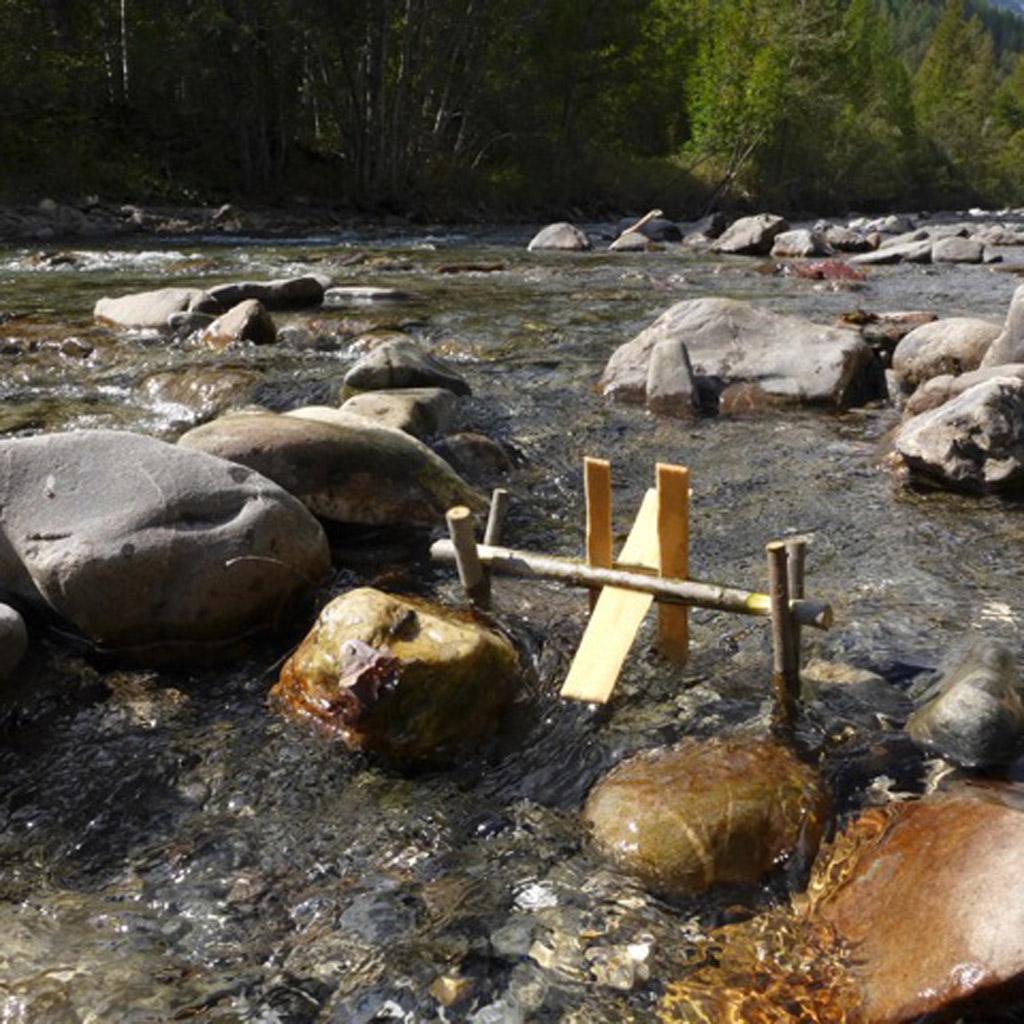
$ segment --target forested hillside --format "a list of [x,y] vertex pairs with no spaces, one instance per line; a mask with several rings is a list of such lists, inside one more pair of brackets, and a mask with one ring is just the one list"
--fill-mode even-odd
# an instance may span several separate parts
[[1024,19],[976,0],[481,0],[39,0],[0,0],[0,195],[10,200],[48,193],[211,202],[231,197],[284,203],[299,199],[438,216],[512,213],[576,206],[593,212],[657,204],[681,216],[714,204],[816,210],[928,205],[1024,203]]

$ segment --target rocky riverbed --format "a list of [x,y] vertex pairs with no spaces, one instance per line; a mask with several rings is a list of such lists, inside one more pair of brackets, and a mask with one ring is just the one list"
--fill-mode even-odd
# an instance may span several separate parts
[[[902,262],[788,254],[811,242],[789,237],[777,256],[715,251],[713,242],[642,241],[632,252],[605,250],[615,230],[589,224],[590,251],[527,251],[534,229],[407,229],[258,241],[190,233],[0,248],[0,411],[5,593],[27,620],[27,654],[0,665],[0,1019],[565,1022],[723,1019],[747,1005],[749,1020],[906,1020],[954,1006],[969,1020],[1015,1019],[1005,991],[1024,975],[1024,961],[992,936],[1016,928],[1016,859],[1021,848],[1015,733],[1023,727],[1016,670],[1024,589],[1014,556],[1023,536],[1018,499],[983,457],[952,492],[891,457],[908,398],[933,417],[974,390],[957,390],[1012,328],[1020,227],[1014,217],[962,215],[885,224],[868,255],[902,246]],[[435,606],[464,604],[453,572],[426,557],[444,506],[509,488],[508,544],[572,556],[582,547],[581,457],[612,459],[616,526],[623,536],[659,461],[686,463],[693,472],[691,568],[694,576],[763,590],[765,542],[797,533],[811,538],[808,593],[833,603],[838,623],[829,634],[804,633],[806,702],[795,755],[763,745],[770,715],[770,640],[764,620],[691,613],[692,658],[683,669],[656,656],[648,623],[607,708],[562,703],[556,696],[586,620],[585,593],[497,578],[493,621],[458,624],[477,638],[438,643],[500,651],[500,693],[470,676],[456,708],[450,687],[401,666],[424,662],[413,642]],[[655,796],[636,811],[655,823],[659,865],[637,862],[600,828],[597,783],[620,761],[617,779]],[[710,312],[771,337],[743,377],[716,357],[714,324],[682,355],[650,336],[656,322],[710,323]],[[130,325],[98,301],[170,288],[187,289],[154,319]],[[606,387],[613,352],[645,333],[641,368],[627,396]],[[984,236],[1003,263],[946,262],[939,243]],[[410,606],[373,598],[385,611],[327,613],[352,592],[412,594]],[[968,325],[896,350],[900,337],[935,317]],[[872,880],[871,865],[892,856],[903,865],[898,899]],[[1013,448],[1014,384],[1002,370],[996,414]],[[949,918],[938,913],[926,851],[938,842]],[[696,810],[659,811],[664,767]],[[239,301],[259,301],[271,321],[220,323]],[[298,298],[265,282],[312,279],[326,299]],[[906,937],[947,934],[924,958]],[[814,392],[797,381],[807,371],[834,379]],[[950,715],[977,726],[948,742]],[[800,353],[826,344],[835,356],[815,364]],[[240,573],[222,587],[206,562]]]

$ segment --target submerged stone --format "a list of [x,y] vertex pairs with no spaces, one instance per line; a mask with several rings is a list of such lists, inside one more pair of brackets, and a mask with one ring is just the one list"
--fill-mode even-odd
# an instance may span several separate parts
[[775,742],[745,738],[686,742],[672,749],[645,752],[620,764],[593,788],[582,814],[592,827],[597,846],[621,866],[661,893],[690,894],[720,883],[754,882],[799,849],[812,856],[829,817],[830,799],[818,773]]
[[452,750],[493,730],[514,695],[518,677],[518,658],[509,640],[467,614],[419,600],[360,587],[334,600],[324,608],[310,633],[285,664],[270,696],[290,715],[313,720],[355,749],[369,750],[403,758],[432,758],[449,754]]

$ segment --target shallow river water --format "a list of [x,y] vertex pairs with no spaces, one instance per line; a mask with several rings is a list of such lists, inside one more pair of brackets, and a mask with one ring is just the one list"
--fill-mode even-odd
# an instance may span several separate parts
[[[657,996],[701,933],[783,899],[789,878],[692,900],[662,901],[599,859],[576,818],[588,786],[624,753],[690,736],[766,727],[771,646],[765,621],[693,612],[691,661],[681,669],[658,659],[645,626],[610,706],[563,705],[556,696],[585,622],[586,595],[549,585],[497,580],[496,613],[514,632],[531,671],[514,712],[495,741],[447,769],[406,774],[275,718],[265,700],[286,646],[269,644],[230,665],[184,673],[130,671],[92,662],[56,631],[38,632],[25,674],[0,699],[0,1022],[333,1021],[619,1022],[652,1020]],[[215,353],[94,327],[90,311],[97,297],[153,287],[327,272],[340,284],[389,285],[415,293],[404,305],[274,315],[340,339],[357,326],[399,326],[456,364],[473,388],[458,425],[500,439],[515,453],[508,544],[576,555],[582,542],[581,461],[584,453],[612,459],[617,528],[623,535],[659,460],[687,464],[693,472],[691,572],[697,577],[763,590],[765,542],[796,533],[810,536],[808,594],[833,602],[837,622],[830,634],[805,633],[805,653],[875,670],[892,685],[885,708],[831,691],[808,707],[803,738],[824,750],[840,813],[925,787],[928,769],[893,729],[909,708],[907,690],[970,634],[1018,642],[1024,585],[1016,560],[1024,534],[1021,508],[1002,501],[900,491],[880,462],[897,415],[887,407],[683,423],[606,402],[594,388],[608,355],[675,301],[711,294],[743,298],[824,322],[855,308],[1003,317],[1018,278],[982,267],[910,266],[874,269],[863,291],[820,291],[810,281],[755,272],[759,261],[688,253],[533,255],[524,250],[530,233],[507,230],[222,244],[182,239],[74,252],[71,263],[0,249],[0,431],[5,435],[102,426],[174,437],[193,423],[187,409],[152,398],[144,383],[154,373],[202,364],[255,370],[254,400],[275,409],[336,401],[343,374],[357,356],[346,340],[327,350],[280,346]],[[425,559],[428,538],[334,537],[342,555],[328,595],[365,581],[458,602],[454,573]],[[470,980],[470,998],[445,1011],[430,986],[456,973]],[[499,270],[447,273],[453,264],[501,265]]]

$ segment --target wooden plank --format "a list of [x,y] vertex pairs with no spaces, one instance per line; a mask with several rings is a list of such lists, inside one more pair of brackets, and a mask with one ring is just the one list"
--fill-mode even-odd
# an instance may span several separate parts
[[[659,570],[661,576],[682,579],[689,578],[689,470],[684,467],[659,463],[656,467],[658,503]],[[659,648],[665,657],[679,664],[685,663],[688,656],[688,609],[683,606],[658,604],[658,636]]]
[[[653,595],[605,586],[593,612],[561,692],[562,697],[604,704],[609,699],[638,630],[653,601]],[[651,488],[646,494],[632,529],[620,555],[623,562],[657,569],[659,554],[657,526],[657,491]]]
[[[611,467],[607,460],[584,457],[584,468],[586,508],[586,561],[589,566],[600,568],[610,568],[612,564],[613,548],[611,492]],[[593,612],[600,594],[600,588],[590,590],[590,607]]]

